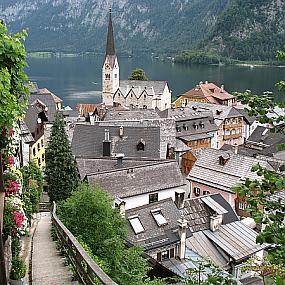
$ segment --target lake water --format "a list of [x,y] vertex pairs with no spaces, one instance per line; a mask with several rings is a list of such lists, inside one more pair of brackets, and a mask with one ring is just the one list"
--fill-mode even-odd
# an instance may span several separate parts
[[[225,89],[229,92],[251,90],[256,94],[260,94],[264,91],[276,91],[274,86],[276,82],[285,79],[285,68],[279,67],[255,67],[253,68],[241,66],[209,66],[197,65],[189,66],[167,62],[162,62],[154,58],[143,56],[142,57],[126,58],[119,58],[120,70],[120,79],[126,79],[133,69],[138,68],[144,69],[149,79],[154,80],[167,80],[174,96],[179,95],[192,88],[201,81],[208,81],[220,85],[225,84]],[[88,55],[77,57],[45,58],[28,58],[29,67],[25,70],[29,76],[30,81],[37,82],[40,88],[46,87],[55,94],[62,98],[65,106],[75,107],[77,103],[96,103],[101,102],[101,92],[102,88],[101,77],[101,69],[104,56]],[[279,100],[281,98],[279,93]]]

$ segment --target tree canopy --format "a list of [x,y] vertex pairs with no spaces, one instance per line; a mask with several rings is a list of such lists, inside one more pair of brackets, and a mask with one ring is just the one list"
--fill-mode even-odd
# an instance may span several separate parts
[[64,200],[70,196],[72,192],[76,190],[79,181],[77,169],[68,138],[66,133],[65,128],[63,117],[61,113],[57,112],[55,117],[55,121],[52,128],[50,139],[48,146],[46,150],[46,172],[48,180],[49,192],[49,196],[51,201],[57,201]]
[[143,69],[137,68],[135,69],[134,69],[128,78],[130,80],[136,80],[147,81],[148,79]]

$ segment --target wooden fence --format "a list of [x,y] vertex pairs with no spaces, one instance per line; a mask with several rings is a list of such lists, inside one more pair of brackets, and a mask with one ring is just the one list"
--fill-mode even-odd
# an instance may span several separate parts
[[56,214],[56,203],[53,204],[52,221],[56,231],[57,236],[61,244],[64,248],[67,256],[80,282],[85,285],[103,284],[104,285],[119,285],[113,281],[94,261],[88,254],[77,240],[72,234],[64,225],[59,219]]

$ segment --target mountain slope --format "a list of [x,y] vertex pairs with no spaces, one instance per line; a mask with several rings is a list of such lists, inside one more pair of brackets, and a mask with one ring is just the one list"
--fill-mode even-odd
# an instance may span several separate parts
[[276,50],[280,49],[285,43],[285,0],[232,0],[228,8],[220,16],[208,38],[203,42],[207,50],[213,51],[227,57],[243,60],[271,60],[275,58]]
[[151,0],[145,1],[135,0],[35,0],[2,0],[3,2],[0,6],[0,16],[4,17],[13,31],[28,27],[29,33],[27,44],[29,50],[50,50],[83,51],[89,50],[99,52],[104,52],[107,23],[108,8],[113,7],[113,18],[117,50],[121,53],[129,53],[133,51],[147,51],[174,52],[194,46],[207,35],[208,31],[213,27],[218,17],[224,10],[229,0]]

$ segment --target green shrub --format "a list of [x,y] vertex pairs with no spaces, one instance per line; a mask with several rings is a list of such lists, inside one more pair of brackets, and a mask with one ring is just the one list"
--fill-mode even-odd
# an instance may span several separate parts
[[20,279],[25,277],[26,271],[26,266],[23,260],[18,257],[12,259],[12,267],[10,273],[10,279],[15,280],[20,280]]

